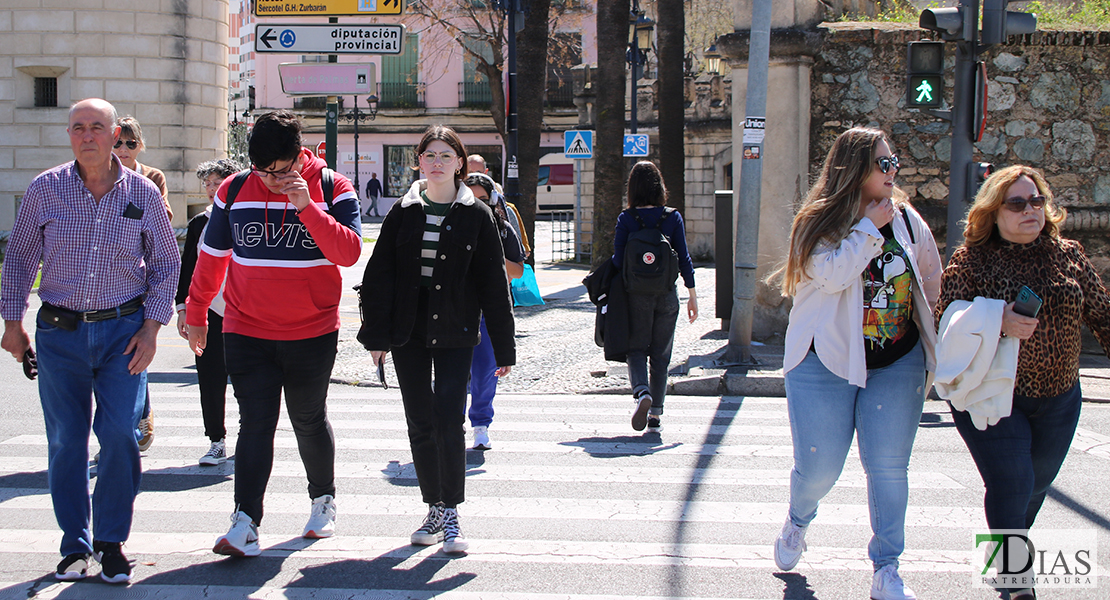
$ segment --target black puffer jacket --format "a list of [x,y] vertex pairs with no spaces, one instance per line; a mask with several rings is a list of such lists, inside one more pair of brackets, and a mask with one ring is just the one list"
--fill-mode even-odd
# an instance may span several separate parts
[[[472,346],[478,344],[480,317],[484,314],[498,367],[515,365],[514,321],[501,240],[492,212],[486,204],[477,201],[467,186],[460,186],[453,207],[442,223],[438,250],[429,293],[427,322],[428,346],[450,348]],[[385,351],[409,342],[416,320],[421,278],[420,253],[426,218],[419,193],[427,188],[425,180],[416,181],[402,200],[391,208],[384,221],[371,258],[367,265],[360,291],[364,321],[357,338],[367,350]]]

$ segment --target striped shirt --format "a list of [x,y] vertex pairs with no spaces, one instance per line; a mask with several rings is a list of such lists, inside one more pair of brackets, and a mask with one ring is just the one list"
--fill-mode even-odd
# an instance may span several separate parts
[[41,261],[43,265],[39,294],[42,301],[74,311],[93,311],[113,308],[145,294],[145,317],[167,324],[174,313],[173,304],[180,263],[177,243],[159,191],[150,180],[126,168],[113,156],[119,174],[112,188],[97,202],[79,175],[75,161],[45,171],[32,181],[23,199],[11,233],[3,266],[0,312],[4,320],[22,320],[28,306],[28,297]]
[[422,240],[421,253],[421,287],[430,287],[434,268],[435,259],[439,244],[441,224],[448,213],[453,203],[442,204],[431,202],[425,192],[420,192],[426,219]]

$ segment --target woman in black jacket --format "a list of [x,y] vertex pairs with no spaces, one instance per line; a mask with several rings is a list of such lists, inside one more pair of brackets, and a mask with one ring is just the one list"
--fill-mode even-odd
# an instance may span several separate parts
[[456,507],[464,500],[465,451],[464,412],[472,353],[479,340],[479,322],[484,313],[500,377],[509,373],[515,361],[514,323],[501,239],[492,213],[462,182],[466,175],[466,151],[456,132],[444,126],[429,127],[416,149],[418,167],[424,176],[388,212],[365,273],[361,291],[364,321],[358,337],[378,365],[391,350],[406,415],[411,450],[423,501],[430,506],[425,521],[410,537],[413,545],[432,545],[443,540],[445,553],[464,552],[469,545],[460,532]]

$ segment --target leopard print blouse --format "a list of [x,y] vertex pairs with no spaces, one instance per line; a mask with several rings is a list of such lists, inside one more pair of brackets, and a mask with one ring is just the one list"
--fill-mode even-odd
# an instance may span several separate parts
[[1099,276],[1086,256],[1080,243],[1043,234],[1030,244],[1013,244],[997,238],[997,232],[994,239],[980,246],[957,248],[943,274],[941,294],[935,308],[935,322],[939,324],[945,309],[955,300],[972,301],[976,296],[1014,301],[1022,285],[1027,285],[1043,299],[1038,325],[1032,337],[1020,343],[1015,394],[1028,397],[1054,397],[1067,391],[1078,381],[1078,362],[1081,344],[1081,321],[1091,329],[1105,351],[1110,350],[1110,298]]

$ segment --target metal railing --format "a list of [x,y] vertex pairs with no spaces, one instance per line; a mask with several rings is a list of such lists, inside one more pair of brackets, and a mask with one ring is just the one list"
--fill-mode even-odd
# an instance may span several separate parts
[[379,108],[403,109],[410,108],[425,108],[425,87],[424,83],[394,82],[378,82]]
[[460,108],[479,108],[488,109],[492,101],[492,92],[487,81],[480,82],[468,81],[458,83],[458,104]]

